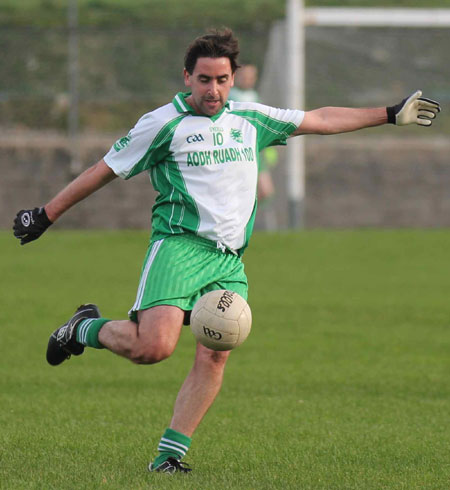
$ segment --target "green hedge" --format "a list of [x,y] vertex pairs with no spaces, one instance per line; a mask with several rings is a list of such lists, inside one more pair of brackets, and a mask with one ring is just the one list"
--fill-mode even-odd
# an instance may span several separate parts
[[[78,0],[80,24],[86,26],[123,25],[145,25],[162,28],[186,26],[197,28],[212,25],[230,25],[236,28],[254,28],[258,26],[265,27],[275,19],[284,17],[285,11],[285,0],[197,0],[189,2],[173,0]],[[0,25],[16,26],[21,25],[47,26],[65,25],[67,21],[67,0],[2,0],[0,7]],[[411,7],[424,7],[424,0],[306,0],[305,5],[310,6]],[[426,7],[450,8],[450,0],[426,0]]]
[[[189,2],[178,0],[79,0],[80,34],[80,127],[85,130],[116,131],[135,122],[136,115],[163,104],[179,90],[184,89],[181,76],[182,59],[187,43],[207,27],[228,25],[234,29],[241,42],[242,62],[253,62],[262,67],[268,40],[267,34],[273,21],[285,16],[285,0],[196,0]],[[0,0],[0,45],[2,49],[0,60],[0,127],[34,127],[65,130],[67,123],[68,100],[67,63],[67,0]],[[305,3],[310,6],[338,5],[357,6],[423,6],[424,0],[309,0]],[[315,89],[333,95],[342,103],[346,100],[339,94],[339,86],[334,80],[319,74],[319,86],[309,84],[308,100],[316,106]],[[431,94],[442,101],[446,100],[445,70],[439,69],[439,73],[433,73],[427,85]],[[450,7],[450,0],[426,0],[426,6]],[[359,71],[355,69],[340,80],[355,80],[358,88]],[[439,45],[444,51],[448,41],[444,37]],[[347,69],[338,56],[334,62],[342,65],[342,71]],[[445,59],[439,50],[435,57]],[[403,71],[404,79],[408,80],[407,71]],[[418,66],[418,77],[424,71]],[[432,34],[440,35],[437,29]]]

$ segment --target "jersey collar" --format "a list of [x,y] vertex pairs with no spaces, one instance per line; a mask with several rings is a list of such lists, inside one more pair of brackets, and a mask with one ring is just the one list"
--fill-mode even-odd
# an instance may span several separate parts
[[186,113],[190,114],[194,116],[209,117],[214,121],[218,119],[226,109],[231,108],[228,100],[220,112],[212,116],[207,116],[198,114],[186,101],[186,98],[192,94],[189,92],[184,93],[179,91],[172,101],[172,102],[176,109],[180,113]]

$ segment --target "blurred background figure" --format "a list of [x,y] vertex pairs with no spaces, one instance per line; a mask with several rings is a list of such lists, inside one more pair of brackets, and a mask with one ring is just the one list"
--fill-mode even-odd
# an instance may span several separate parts
[[245,64],[238,69],[235,75],[235,84],[230,91],[229,97],[230,99],[242,102],[260,102],[259,95],[255,88],[258,80],[258,70],[256,66],[252,64]]
[[[271,172],[278,162],[278,153],[274,146],[264,149],[260,154],[260,165],[257,190],[259,203],[259,215],[262,219],[257,219],[255,226],[261,228],[273,230],[276,229],[276,217],[273,202],[273,198],[275,191]],[[252,64],[243,64],[237,71],[235,75],[235,84],[230,91],[229,99],[240,102],[261,102],[256,86],[258,79],[258,70],[256,66]]]

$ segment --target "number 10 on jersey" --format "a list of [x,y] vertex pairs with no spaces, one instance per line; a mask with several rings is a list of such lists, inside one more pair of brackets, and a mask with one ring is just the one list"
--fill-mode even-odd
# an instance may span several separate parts
[[214,146],[219,146],[223,145],[224,138],[222,133],[213,133],[213,138]]

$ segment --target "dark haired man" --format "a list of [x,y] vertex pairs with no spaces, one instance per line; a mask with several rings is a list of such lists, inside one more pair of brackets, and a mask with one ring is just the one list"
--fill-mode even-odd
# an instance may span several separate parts
[[[241,257],[251,235],[256,208],[256,188],[259,151],[270,145],[285,144],[289,136],[311,133],[324,134],[338,133],[386,123],[430,125],[439,110],[438,103],[421,98],[419,92],[395,106],[370,109],[324,108],[311,111],[283,110],[252,103],[228,103],[228,96],[237,66],[238,44],[230,30],[212,32],[195,40],[188,48],[185,59],[184,82],[191,92],[177,94],[172,102],[143,116],[127,136],[116,142],[102,160],[85,171],[42,208],[20,211],[15,218],[14,234],[24,244],[36,239],[68,209],[118,176],[127,179],[146,170],[159,194],[152,211],[152,237],[143,266],[135,304],[130,311],[128,320],[114,321],[102,317],[97,307],[91,304],[82,305],[68,322],[50,336],[46,359],[56,366],[73,355],[81,355],[85,347],[106,348],[139,364],[154,364],[170,356],[175,349],[183,324],[188,322],[189,313],[200,296],[214,289],[230,289],[247,299],[247,282]],[[219,392],[229,352],[215,352],[198,343],[193,367],[178,393],[172,419],[158,446],[159,454],[149,466],[150,470],[170,473],[191,471],[181,461],[189,447],[192,435]]]

